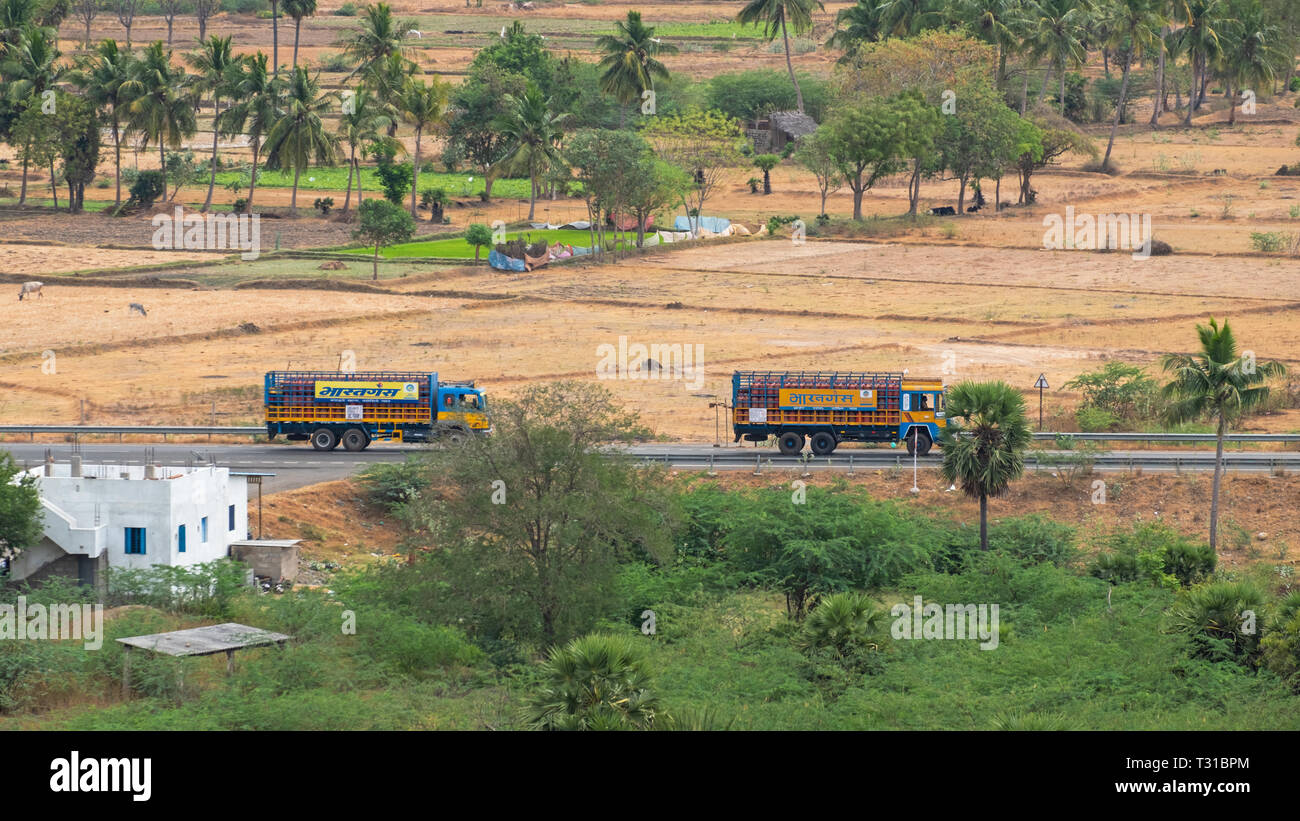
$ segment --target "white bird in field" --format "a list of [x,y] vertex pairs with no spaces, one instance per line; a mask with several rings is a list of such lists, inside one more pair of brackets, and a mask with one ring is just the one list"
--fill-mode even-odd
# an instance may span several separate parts
[[505,37],[506,31],[506,27],[503,25],[501,29],[500,36],[503,40]]
[[422,39],[422,31],[412,29],[407,32],[407,36],[411,36],[414,35],[418,39]]

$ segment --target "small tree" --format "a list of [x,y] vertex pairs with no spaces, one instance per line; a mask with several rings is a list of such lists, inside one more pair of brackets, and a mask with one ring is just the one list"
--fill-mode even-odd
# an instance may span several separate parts
[[740,149],[745,140],[736,121],[718,111],[692,112],[655,117],[643,132],[659,158],[677,166],[694,177],[692,189],[681,200],[688,213],[698,217],[703,214],[705,202],[721,183],[724,176],[730,168],[741,165],[743,158]]
[[946,400],[948,422],[941,436],[942,456],[941,474],[946,482],[959,485],[966,496],[980,500],[980,549],[988,551],[988,497],[1001,495],[1024,471],[1024,452],[1032,439],[1023,396],[1007,383],[996,382],[961,382],[948,390]]
[[409,213],[387,200],[370,199],[362,203],[358,210],[360,226],[353,233],[353,238],[374,244],[373,271],[372,280],[378,280],[378,259],[381,246],[408,241],[414,233],[415,224]]
[[817,182],[821,203],[819,215],[826,215],[826,202],[829,194],[837,191],[843,186],[844,180],[838,166],[827,150],[827,139],[814,132],[802,139],[794,155],[794,160],[800,165],[813,174]]
[[780,163],[781,157],[775,154],[762,154],[754,157],[754,166],[763,171],[763,194],[768,195],[772,193],[770,178],[770,172],[774,167]]
[[8,451],[0,452],[0,561],[7,567],[18,554],[41,537],[42,527],[42,507],[35,479],[29,476],[15,480],[20,471]]
[[475,248],[475,265],[479,262],[481,249],[492,246],[492,232],[488,225],[481,223],[474,223],[469,225],[465,234],[465,241]]
[[591,634],[571,640],[566,646],[553,648],[541,670],[542,688],[534,698],[530,723],[536,730],[587,730],[650,729],[663,708],[651,689],[652,683],[643,647],[627,636]]
[[870,99],[843,107],[833,112],[821,129],[825,134],[827,153],[834,161],[853,193],[853,218],[860,221],[862,217],[862,200],[865,193],[881,179],[904,169],[902,154],[906,140],[905,123],[892,101]]

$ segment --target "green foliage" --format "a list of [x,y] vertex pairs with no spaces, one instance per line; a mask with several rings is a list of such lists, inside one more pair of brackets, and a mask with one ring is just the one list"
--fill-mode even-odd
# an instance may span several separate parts
[[353,17],[358,15],[358,7],[356,3],[352,2],[345,2],[331,13],[337,16],[342,16]]
[[[732,117],[751,123],[773,112],[794,110],[796,103],[795,90],[788,73],[773,69],[755,69],[747,71],[717,74],[708,80],[705,100],[707,107],[718,110]],[[796,74],[804,98],[805,112],[819,122],[826,116],[831,97],[828,84],[824,79],[800,72]]]
[[991,550],[1005,553],[1027,563],[1048,563],[1062,567],[1072,564],[1077,556],[1075,529],[1068,524],[1054,520],[1042,514],[1032,514],[1024,516],[1007,518],[999,521],[991,529],[989,542]]
[[165,179],[162,171],[152,170],[139,171],[135,180],[131,183],[129,191],[129,198],[126,206],[128,210],[132,208],[147,208],[164,195],[165,187]]
[[539,672],[542,683],[532,702],[529,721],[531,728],[545,730],[591,730],[650,729],[663,710],[660,700],[655,694],[643,643],[623,635],[590,634],[572,640],[566,646],[554,648]]
[[397,511],[404,505],[419,498],[421,489],[428,487],[434,478],[427,463],[421,459],[408,455],[403,462],[377,462],[366,467],[358,476],[358,480],[365,491],[370,502],[384,507],[391,511]]
[[313,203],[313,208],[319,212],[323,216],[328,216],[329,212],[333,208],[334,202],[332,197],[316,198]]
[[[1082,373],[1064,384],[1064,389],[1078,391],[1083,394],[1083,407],[1104,411],[1113,420],[1135,421],[1159,413],[1159,387],[1143,368],[1113,360],[1107,362],[1101,370]],[[1096,420],[1107,418],[1097,415]]]
[[1262,591],[1249,581],[1213,581],[1192,587],[1181,594],[1170,611],[1169,631],[1190,636],[1195,656],[1212,661],[1233,661],[1246,664],[1254,659],[1259,649],[1264,599]]
[[20,469],[8,451],[0,451],[0,566],[6,569],[10,563],[21,551],[40,539],[42,528],[42,508],[35,478],[28,476],[17,479]]
[[1075,412],[1075,419],[1081,431],[1091,433],[1114,430],[1121,421],[1112,412],[1104,408],[1088,405],[1081,405]]
[[1144,580],[1166,587],[1193,584],[1209,576],[1215,569],[1218,560],[1207,544],[1194,541],[1181,535],[1163,523],[1149,522],[1136,524],[1132,529],[1114,531],[1104,538],[1104,546],[1090,565],[1090,572],[1093,576],[1116,583]]
[[109,567],[105,575],[107,588],[106,603],[113,604],[145,604],[176,613],[185,613],[217,618],[228,617],[234,597],[247,588],[245,578],[246,568],[239,563],[221,559],[208,563],[186,566],[158,565],[138,569],[132,568]]
[[358,209],[359,227],[353,231],[353,238],[373,245],[375,249],[373,278],[378,279],[378,257],[380,247],[409,240],[415,231],[415,223],[409,212],[389,200],[372,198],[364,201]]
[[1283,599],[1272,622],[1270,630],[1262,639],[1260,644],[1262,665],[1289,683],[1295,690],[1300,691],[1300,590],[1291,593]]
[[376,163],[375,173],[386,200],[396,205],[401,205],[412,184],[413,178],[413,169],[410,163],[393,163],[397,148],[395,144],[385,140],[376,143],[372,148],[372,156]]

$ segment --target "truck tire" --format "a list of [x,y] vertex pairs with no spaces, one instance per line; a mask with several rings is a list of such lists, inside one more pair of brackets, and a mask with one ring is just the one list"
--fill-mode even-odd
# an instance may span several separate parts
[[340,442],[346,451],[354,452],[358,452],[365,449],[369,442],[369,437],[365,431],[360,428],[354,427],[345,430],[340,439]]
[[320,451],[329,451],[334,449],[338,444],[338,437],[332,429],[323,427],[315,430],[311,435],[310,440],[314,449]]
[[920,456],[924,456],[928,454],[932,445],[932,441],[928,431],[923,428],[917,427],[913,427],[908,432],[906,436],[906,441],[908,453],[910,455],[916,454]]
[[778,434],[778,447],[781,453],[785,455],[799,455],[803,449],[805,443],[805,439],[803,434],[796,431],[786,431]]
[[835,449],[838,443],[834,435],[828,432],[823,431],[815,433],[811,438],[810,443],[811,450],[814,455],[823,456],[830,455]]

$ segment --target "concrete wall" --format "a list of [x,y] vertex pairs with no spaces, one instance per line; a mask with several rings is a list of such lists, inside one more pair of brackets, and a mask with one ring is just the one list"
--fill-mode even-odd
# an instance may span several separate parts
[[269,578],[275,581],[295,581],[297,577],[299,553],[297,545],[288,546],[266,545],[235,545],[230,548],[232,557],[249,565],[256,576]]

